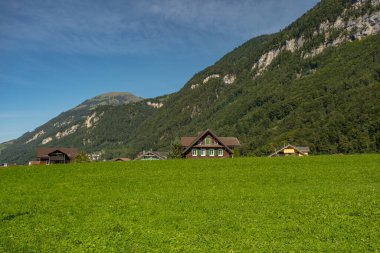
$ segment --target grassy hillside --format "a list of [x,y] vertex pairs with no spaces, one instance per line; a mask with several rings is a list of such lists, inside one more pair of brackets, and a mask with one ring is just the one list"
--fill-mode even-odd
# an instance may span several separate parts
[[77,164],[58,166],[0,168],[0,252],[7,252],[186,252],[266,252],[270,251],[293,252],[374,252],[380,250],[380,182],[380,155],[357,155],[353,156],[325,156],[301,158],[253,158],[199,161],[173,161]]

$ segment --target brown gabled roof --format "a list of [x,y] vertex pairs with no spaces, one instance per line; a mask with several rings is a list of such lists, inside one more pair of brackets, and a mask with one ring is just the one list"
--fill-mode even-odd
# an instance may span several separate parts
[[181,140],[182,147],[186,149],[182,152],[185,153],[192,147],[203,137],[207,134],[208,134],[212,135],[215,139],[231,153],[234,152],[230,149],[235,147],[240,146],[240,143],[236,137],[219,137],[215,134],[209,129],[207,129],[196,137],[182,137]]
[[191,145],[197,137],[181,137],[181,141],[182,147],[187,147]]
[[268,156],[270,157],[275,156],[282,151],[287,148],[292,148],[296,150],[300,153],[304,155],[307,155],[304,153],[308,153],[310,151],[309,147],[297,147],[290,144],[288,144],[270,155]]
[[236,147],[241,146],[240,142],[239,141],[236,137],[219,137],[220,140],[226,145],[230,147]]
[[113,161],[129,161],[132,159],[128,158],[118,157],[120,158],[115,158],[111,160]]
[[[241,145],[239,141],[236,137],[219,137],[219,140],[225,144],[227,146],[232,147],[236,147],[241,146]],[[181,141],[182,147],[187,147],[191,145],[197,137],[181,137]]]
[[[242,146],[241,145],[239,141],[236,137],[219,137],[217,138],[227,146],[232,147]],[[197,137],[181,137],[181,143],[183,147],[187,147],[191,145],[199,136]],[[203,132],[200,136],[202,137],[204,135]],[[207,132],[206,130],[204,133]]]
[[78,150],[75,148],[69,148],[51,147],[41,147],[36,149],[37,157],[38,158],[46,157],[47,156],[51,153],[57,151],[64,153],[70,157],[76,158],[74,157],[78,154]]

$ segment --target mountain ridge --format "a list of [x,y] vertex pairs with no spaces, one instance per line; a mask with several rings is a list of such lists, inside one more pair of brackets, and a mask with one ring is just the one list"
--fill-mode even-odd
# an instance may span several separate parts
[[84,109],[86,108],[91,110],[97,108],[95,107],[107,105],[116,106],[133,102],[136,102],[144,99],[145,98],[138,97],[129,92],[106,92],[108,93],[103,93],[86,100],[77,106],[71,109],[75,110],[79,110]]

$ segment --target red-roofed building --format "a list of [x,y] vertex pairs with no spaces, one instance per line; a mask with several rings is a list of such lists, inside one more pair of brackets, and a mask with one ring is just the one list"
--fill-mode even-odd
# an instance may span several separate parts
[[208,129],[196,137],[182,137],[181,142],[183,150],[183,156],[186,158],[198,159],[209,158],[232,158],[236,148],[241,146],[239,140],[235,137],[219,137],[214,133]]

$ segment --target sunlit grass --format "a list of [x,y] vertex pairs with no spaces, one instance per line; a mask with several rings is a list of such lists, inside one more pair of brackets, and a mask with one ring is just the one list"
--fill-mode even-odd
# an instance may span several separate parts
[[139,252],[155,251],[162,252],[197,252],[298,251],[380,251],[380,155],[360,155],[354,156],[329,156],[298,158],[250,158],[219,160],[139,161],[119,163],[101,163],[9,168],[0,170],[0,252],[64,252],[68,251]]

